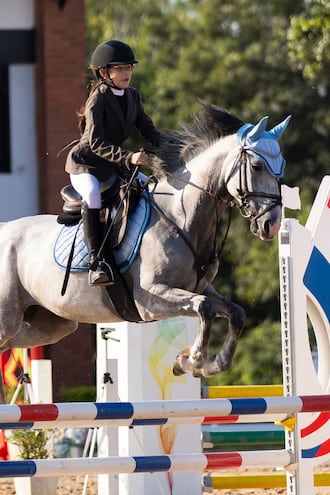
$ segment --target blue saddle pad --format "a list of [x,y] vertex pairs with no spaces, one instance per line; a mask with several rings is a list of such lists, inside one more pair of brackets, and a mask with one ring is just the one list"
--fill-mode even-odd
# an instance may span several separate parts
[[[115,262],[120,273],[124,273],[133,262],[139,250],[143,234],[149,221],[150,213],[150,204],[142,197],[139,202],[134,211],[128,218],[125,236],[120,245],[113,250],[113,254]],[[73,257],[71,267],[71,272],[83,272],[88,271],[88,250],[83,238],[83,230],[82,221],[78,225],[70,226],[64,225],[60,231],[54,244],[53,255],[55,264],[60,268],[66,270],[69,256],[75,236],[76,236]]]

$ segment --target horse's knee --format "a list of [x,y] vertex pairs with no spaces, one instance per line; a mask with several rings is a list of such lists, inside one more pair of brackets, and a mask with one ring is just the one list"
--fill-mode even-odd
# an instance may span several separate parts
[[240,335],[243,328],[245,324],[246,317],[245,312],[243,308],[235,304],[235,305],[232,306],[232,309],[230,313],[230,320],[232,328],[232,329]]
[[233,359],[233,355],[220,351],[220,352],[217,356],[217,362],[218,366],[221,371],[221,372],[229,370],[231,368]]
[[206,298],[204,298],[201,302],[199,308],[199,312],[202,317],[207,320],[212,321],[216,318],[217,315],[216,310],[213,303],[210,299]]

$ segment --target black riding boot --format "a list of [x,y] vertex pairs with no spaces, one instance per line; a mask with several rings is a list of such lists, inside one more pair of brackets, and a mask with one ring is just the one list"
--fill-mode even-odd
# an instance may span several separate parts
[[101,240],[100,210],[98,209],[89,209],[86,203],[82,202],[82,206],[81,209],[83,222],[85,243],[86,242],[89,254],[89,284],[92,286],[97,286],[112,285],[114,282],[113,272],[110,265],[104,260],[98,260],[97,255],[101,244]]

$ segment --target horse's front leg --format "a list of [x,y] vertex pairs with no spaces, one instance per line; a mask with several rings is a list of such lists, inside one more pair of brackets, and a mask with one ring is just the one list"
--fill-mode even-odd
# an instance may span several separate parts
[[194,343],[191,347],[187,347],[177,355],[173,367],[173,375],[178,376],[185,373],[190,372],[196,377],[201,376],[202,371],[208,359],[207,351],[208,347],[208,343],[210,336],[212,324],[216,316],[216,315],[212,302],[204,297],[201,301],[200,297],[198,308],[196,308],[199,319],[199,329]]
[[[184,350],[178,355],[174,364],[173,372],[176,376],[190,371],[196,377],[208,377],[230,368],[232,363],[233,358],[245,321],[245,315],[243,309],[239,306],[225,299],[215,291],[215,289],[210,285],[202,295],[207,296],[199,307],[200,327],[193,346]],[[220,351],[212,356],[208,356],[208,350],[207,348],[211,330],[212,323],[216,317],[226,318],[228,322],[228,327],[226,339]]]
[[209,357],[204,364],[203,371],[203,376],[211,376],[219,372],[227,370],[231,367],[235,351],[243,330],[245,322],[245,314],[244,309],[232,302],[227,300],[222,296],[210,285],[204,293],[213,301],[217,314],[217,317],[225,318],[228,322],[227,334],[223,345],[219,352]]

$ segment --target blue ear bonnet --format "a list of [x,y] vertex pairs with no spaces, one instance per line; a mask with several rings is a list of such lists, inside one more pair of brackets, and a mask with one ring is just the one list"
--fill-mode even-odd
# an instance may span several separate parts
[[266,131],[268,116],[261,119],[257,125],[249,124],[244,124],[237,132],[239,144],[240,144],[243,150],[257,158],[261,159],[272,176],[279,178],[283,177],[286,161],[282,155],[278,140],[281,136],[286,128],[292,116],[289,116],[282,122],[269,131]]

